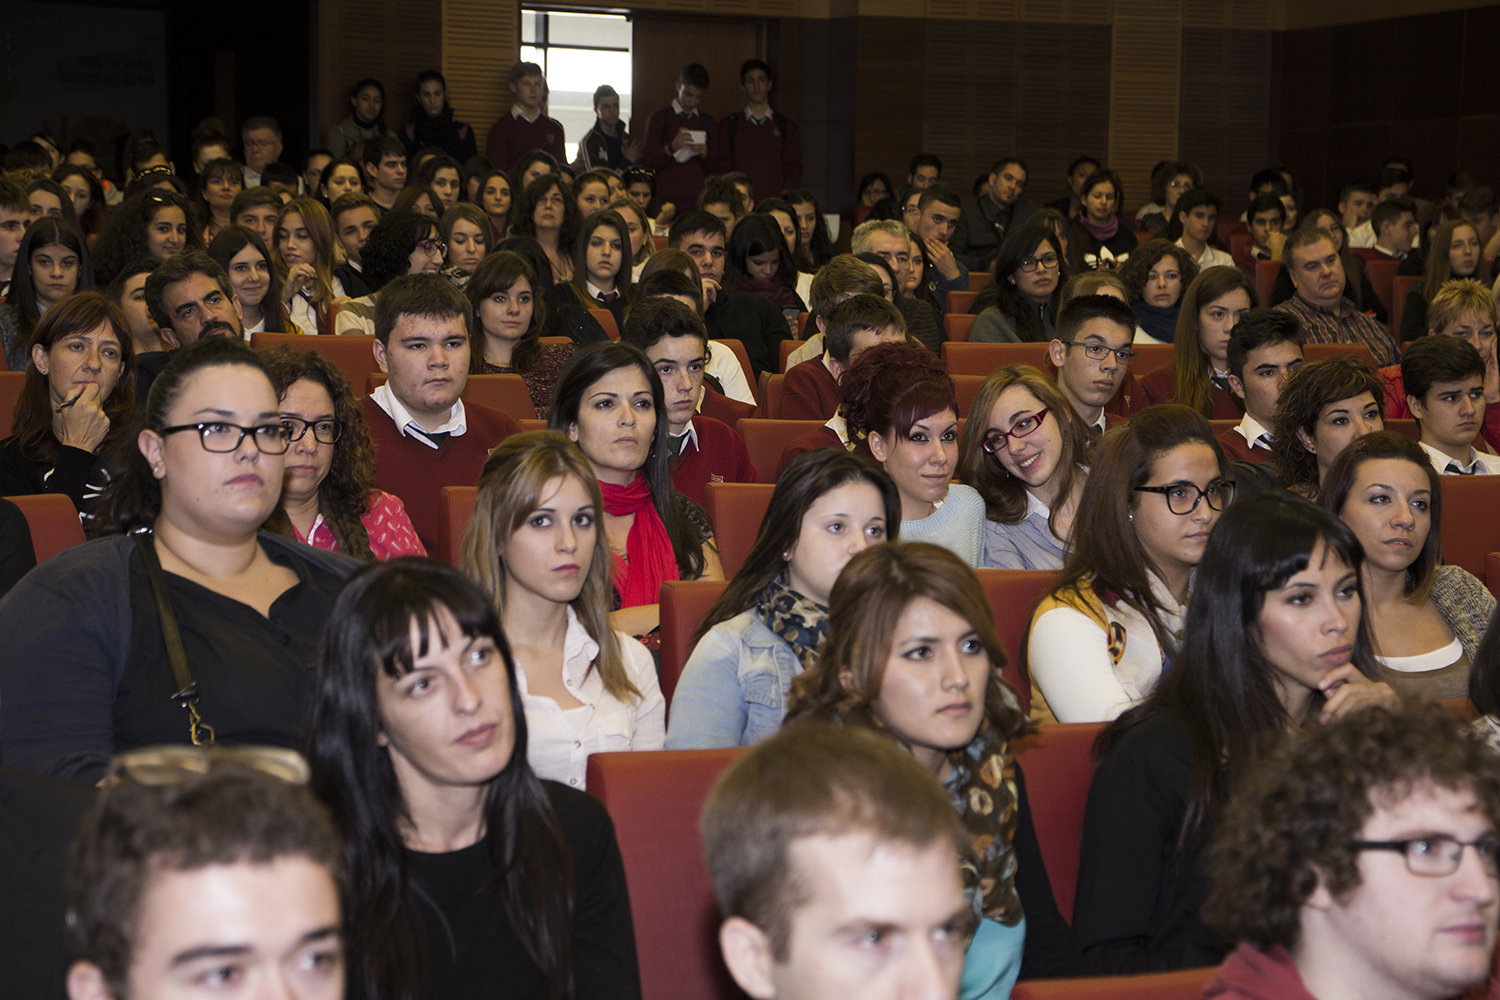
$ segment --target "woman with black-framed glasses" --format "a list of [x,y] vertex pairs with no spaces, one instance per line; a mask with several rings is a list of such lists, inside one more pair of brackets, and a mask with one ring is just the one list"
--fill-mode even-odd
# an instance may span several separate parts
[[958,479],[975,488],[984,500],[986,517],[982,568],[1059,570],[1064,566],[1067,542],[1088,473],[1085,464],[1090,444],[1087,432],[1055,384],[1039,370],[1030,366],[1006,366],[995,371],[979,389],[959,445]]
[[259,530],[278,502],[290,438],[265,363],[240,340],[209,336],[181,349],[154,382],[136,435],[126,437],[111,458],[111,481],[95,509],[94,531],[102,537],[45,561],[0,601],[0,633],[8,638],[0,664],[0,764],[95,782],[114,752],[150,744],[217,741],[300,747],[305,739],[304,707],[310,700],[317,635],[353,562]]
[[1045,721],[1094,722],[1110,720],[1151,693],[1178,649],[1191,578],[1218,517],[1234,496],[1228,465],[1205,418],[1186,407],[1172,404],[1146,408],[1099,440],[1073,525],[1061,580],[1042,601],[1033,617],[1027,642],[1027,656],[1033,688],[1032,716]]
[[969,338],[976,342],[1045,342],[1052,338],[1063,287],[1070,275],[1065,253],[1056,234],[1050,226],[1030,223],[1011,232],[1000,246],[992,267],[993,285],[976,299],[973,311],[978,313]]
[[280,503],[265,523],[267,528],[320,549],[339,551],[363,560],[386,560],[405,555],[427,555],[400,498],[375,488],[374,448],[362,413],[345,377],[325,358],[316,352],[277,348],[263,355],[281,402],[281,417],[290,437]]

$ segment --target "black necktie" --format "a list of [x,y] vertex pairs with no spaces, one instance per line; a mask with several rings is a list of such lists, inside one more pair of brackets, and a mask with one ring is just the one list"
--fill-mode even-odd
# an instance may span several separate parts
[[1477,463],[1473,464],[1466,470],[1456,461],[1450,461],[1444,471],[1446,474],[1473,475],[1477,474],[1478,467]]
[[619,297],[619,293],[614,291],[602,292],[598,293],[597,297],[603,304],[608,305],[616,301]]

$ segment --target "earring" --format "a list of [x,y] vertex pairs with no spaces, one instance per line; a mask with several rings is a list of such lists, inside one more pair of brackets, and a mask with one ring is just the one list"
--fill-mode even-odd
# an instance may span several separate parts
[[1128,520],[1133,523],[1133,513],[1129,513],[1131,514],[1128,514]]

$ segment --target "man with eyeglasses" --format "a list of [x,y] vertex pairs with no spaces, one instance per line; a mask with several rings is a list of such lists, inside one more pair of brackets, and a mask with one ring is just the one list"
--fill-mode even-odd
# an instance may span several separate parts
[[1105,408],[1119,391],[1135,355],[1132,345],[1135,327],[1134,314],[1128,305],[1114,296],[1088,295],[1074,298],[1062,310],[1058,318],[1057,337],[1049,344],[1049,359],[1058,372],[1058,387],[1092,436],[1097,436],[1120,420],[1115,414],[1105,414]]
[[1211,865],[1212,893],[1202,912],[1209,923],[1240,944],[1218,970],[1203,996],[1233,999],[1336,1000],[1379,997],[1383,1000],[1437,1000],[1461,994],[1488,979],[1495,949],[1500,887],[1496,866],[1500,820],[1500,760],[1493,749],[1436,705],[1400,709],[1370,708],[1323,726],[1302,727],[1290,743],[1242,782],[1217,827],[1218,843]]
[[327,812],[306,789],[307,767],[294,752],[261,747],[218,752],[191,747],[159,747],[122,754],[113,765],[111,782],[82,826],[70,856],[67,879],[69,969],[65,980],[69,1000],[136,1000],[233,996],[283,997],[292,1000],[337,1000],[344,995],[345,961],[339,896],[343,880],[340,843]]
[[360,402],[376,451],[376,486],[403,499],[409,517],[427,551],[439,550],[441,495],[443,486],[473,486],[491,449],[520,428],[511,414],[462,400],[470,365],[470,307],[466,297],[438,273],[398,276],[375,295],[373,358],[389,380]]
[[1029,173],[1023,161],[1017,157],[1006,157],[997,161],[989,174],[987,192],[965,199],[961,205],[958,227],[951,241],[955,256],[972,271],[986,268],[994,258],[1007,233],[1024,222],[1037,208],[1024,195]]
[[244,186],[248,188],[261,185],[261,176],[269,165],[278,160],[283,150],[282,134],[278,123],[272,117],[261,115],[247,119],[242,129],[242,139],[245,161]]

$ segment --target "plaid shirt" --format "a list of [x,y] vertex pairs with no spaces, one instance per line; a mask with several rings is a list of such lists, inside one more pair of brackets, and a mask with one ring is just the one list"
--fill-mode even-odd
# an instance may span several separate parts
[[1348,298],[1341,299],[1337,312],[1310,303],[1295,294],[1291,299],[1275,307],[1296,317],[1308,343],[1361,343],[1369,348],[1378,367],[1400,363],[1400,355],[1390,330],[1375,319],[1359,311]]

